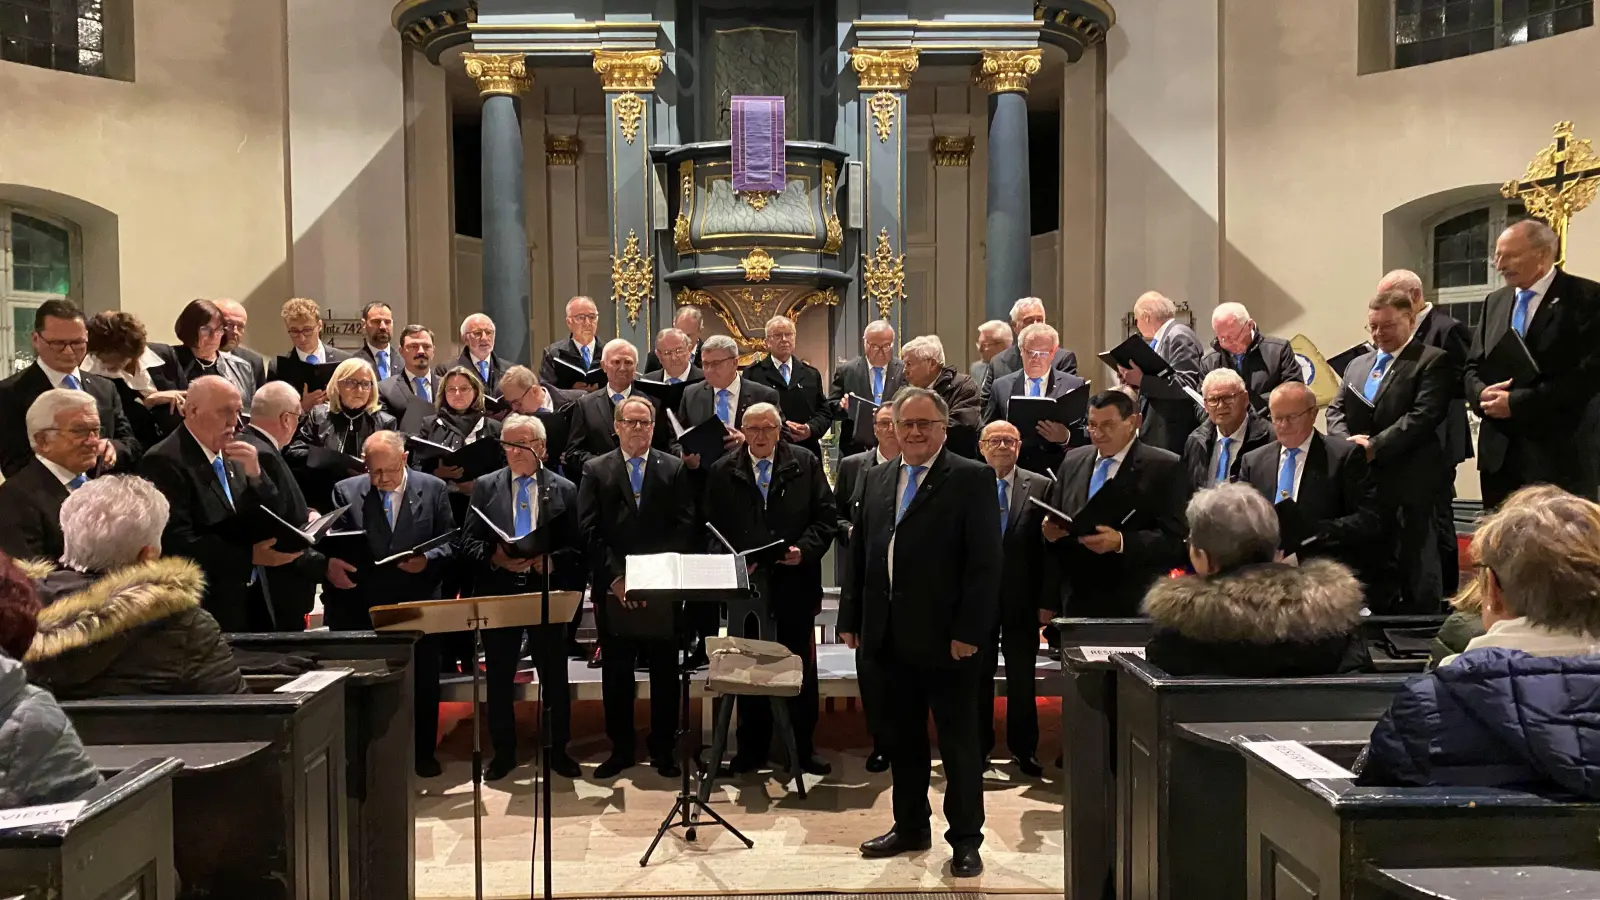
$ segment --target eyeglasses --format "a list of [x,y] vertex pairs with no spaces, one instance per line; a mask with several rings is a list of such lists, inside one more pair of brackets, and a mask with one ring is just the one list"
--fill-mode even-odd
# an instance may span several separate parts
[[640,429],[652,427],[654,423],[652,420],[638,419],[629,419],[625,418],[616,423],[617,425],[633,429]]
[[368,465],[367,470],[368,474],[373,478],[387,478],[393,476],[397,476],[404,471],[404,466],[398,466],[393,468],[375,467]]
[[947,423],[940,419],[907,419],[895,421],[896,426],[911,431],[928,431],[945,428]]
[[574,314],[567,317],[569,320],[579,322],[598,322],[599,314],[591,313],[589,314]]
[[343,379],[338,382],[340,387],[350,389],[370,389],[374,387],[374,381],[355,379]]
[[1027,357],[1036,360],[1053,358],[1053,351],[1043,350],[1036,350],[1032,351],[1027,351]]
[[718,367],[736,362],[736,357],[731,356],[719,359],[709,359],[702,356],[702,368],[707,368]]
[[1014,448],[1020,446],[1021,441],[1017,439],[1008,438],[1002,438],[984,439],[979,441],[980,446],[985,446],[1003,449]]
[[494,329],[478,329],[467,332],[464,336],[474,339],[482,339],[493,338],[496,333]]
[[80,426],[71,428],[53,428],[41,429],[45,432],[55,432],[71,440],[84,441],[100,437],[100,427]]
[[444,394],[455,396],[472,394],[476,394],[476,388],[471,385],[463,385],[457,384],[444,387]]
[[767,343],[793,341],[795,337],[794,333],[781,331],[776,333],[768,331],[765,336]]
[[865,342],[865,348],[869,350],[884,351],[888,351],[892,349],[893,345],[893,341],[887,342]]
[[1210,409],[1217,409],[1240,401],[1246,396],[1242,393],[1235,393],[1226,395],[1204,398],[1204,405]]
[[40,337],[40,341],[58,352],[75,351],[86,351],[88,343],[86,339],[52,340]]
[[1293,413],[1281,415],[1272,415],[1270,421],[1275,426],[1292,424],[1296,420],[1308,415],[1314,415],[1317,408],[1314,406],[1309,409]]
[[756,426],[746,425],[741,428],[747,435],[766,436],[774,434],[779,430],[777,426]]
[[663,349],[658,346],[657,351],[657,356],[661,358],[677,358],[689,355],[690,351],[689,347],[682,347],[671,349]]
[[[307,337],[313,336],[319,332],[321,326],[306,326],[302,327],[291,327],[286,331],[292,338]],[[205,327],[201,329],[204,331]]]

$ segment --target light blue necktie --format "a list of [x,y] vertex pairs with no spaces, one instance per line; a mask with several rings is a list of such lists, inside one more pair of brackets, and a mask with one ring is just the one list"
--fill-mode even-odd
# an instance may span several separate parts
[[1299,453],[1301,452],[1299,448],[1290,448],[1286,452],[1280,467],[1278,483],[1278,501],[1294,497],[1296,462]]
[[72,374],[65,375],[61,382],[62,389],[75,390],[80,388],[79,380]]
[[1003,535],[1006,531],[1009,508],[1008,483],[1003,479],[997,479],[998,489],[998,499],[1000,514],[1000,528]]
[[393,492],[384,491],[383,494],[383,507],[386,520],[391,530],[393,529],[395,522],[395,516],[393,506]]
[[1156,338],[1152,338],[1147,341],[1150,348],[1153,350],[1155,349],[1158,339]]
[[592,349],[588,346],[579,347],[583,366],[587,369],[592,365]]
[[1091,475],[1088,496],[1092,498],[1104,485],[1108,479],[1110,468],[1115,459],[1114,457],[1100,459]]
[[532,532],[531,486],[532,476],[521,476],[516,478],[517,485],[516,508],[514,514],[514,536],[520,538]]
[[730,405],[731,393],[728,389],[721,389],[717,393],[716,416],[726,425],[732,426],[732,413]]
[[1230,468],[1231,447],[1232,437],[1223,436],[1221,442],[1217,466],[1214,476],[1214,484],[1220,484],[1226,482]]
[[1365,382],[1363,390],[1363,395],[1369,403],[1373,401],[1380,387],[1388,366],[1393,358],[1392,354],[1380,351],[1377,356],[1376,362]]
[[380,381],[389,378],[389,351],[385,350],[379,350],[375,354],[377,365],[377,376]]
[[1243,367],[1244,354],[1232,354],[1235,370],[1240,372],[1242,375]]
[[74,491],[84,485],[87,480],[86,475],[80,474],[66,484],[69,491]]
[[874,398],[874,402],[881,405],[883,396],[884,386],[884,370],[880,367],[874,367],[872,370],[872,377]]
[[918,490],[918,483],[922,474],[928,468],[925,466],[907,466],[907,480],[896,518],[896,525],[902,519],[912,502]]
[[760,490],[764,500],[768,497],[768,492],[770,484],[770,477],[771,461],[766,459],[757,460],[757,484]]
[[486,385],[489,378],[489,360],[484,360],[477,362],[477,368],[481,379]]
[[1042,378],[1032,378],[1028,380],[1030,385],[1029,392],[1030,397],[1042,397]]
[[786,385],[790,384],[790,365],[787,361],[779,365],[779,370],[784,382]]
[[621,393],[614,393],[610,396],[614,406],[621,403],[626,397]]
[[633,493],[636,500],[642,495],[642,467],[644,463],[644,457],[638,457],[629,460],[630,472],[630,481]]
[[429,386],[429,380],[427,376],[419,376],[415,378],[416,384],[417,395],[426,402],[432,402],[431,392]]
[[1529,310],[1531,302],[1535,295],[1534,291],[1530,289],[1524,289],[1517,292],[1512,318],[1512,328],[1521,336],[1526,337]]
[[320,363],[317,354],[314,353],[306,355],[305,360],[306,363],[314,365]]
[[673,385],[679,384],[682,380],[677,377],[673,376],[668,378],[667,383]]
[[229,483],[223,458],[220,455],[213,460],[212,467],[222,487],[230,508],[234,507],[234,500]]

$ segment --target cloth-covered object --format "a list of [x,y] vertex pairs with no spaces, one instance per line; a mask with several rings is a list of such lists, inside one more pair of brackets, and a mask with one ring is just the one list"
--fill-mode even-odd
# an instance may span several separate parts
[[802,688],[802,660],[781,643],[738,637],[710,637],[705,640],[709,661],[707,683],[708,689],[718,693],[745,695],[797,696]]
[[100,777],[66,715],[52,696],[43,689],[29,684],[24,664],[0,653],[0,809],[66,802],[77,798],[100,783]]

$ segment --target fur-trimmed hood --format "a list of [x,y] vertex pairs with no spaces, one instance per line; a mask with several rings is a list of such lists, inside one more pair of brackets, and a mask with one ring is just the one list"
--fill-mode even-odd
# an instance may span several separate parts
[[206,582],[199,566],[186,558],[164,557],[128,566],[97,578],[69,569],[56,570],[38,581],[41,602],[46,604],[38,616],[38,632],[25,660],[30,665],[54,659],[200,606]]
[[1254,643],[1309,642],[1349,632],[1359,623],[1363,597],[1361,585],[1348,568],[1332,560],[1310,560],[1297,567],[1277,562],[1248,566],[1215,576],[1192,575],[1160,580],[1148,591],[1143,607],[1158,628],[1171,628],[1190,639],[1209,642],[1245,641]]

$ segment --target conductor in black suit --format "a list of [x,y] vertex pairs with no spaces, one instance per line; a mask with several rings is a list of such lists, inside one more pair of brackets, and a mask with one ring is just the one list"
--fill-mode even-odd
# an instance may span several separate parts
[[797,334],[795,323],[787,317],[775,316],[766,323],[764,333],[768,354],[745,370],[744,376],[749,382],[766,386],[777,392],[783,417],[783,438],[806,449],[820,460],[822,452],[820,440],[832,425],[832,413],[823,392],[823,379],[819,370],[794,355]]
[[[569,338],[552,343],[543,352],[539,374],[542,383],[557,384],[562,368],[556,361],[561,360],[586,371],[600,361],[601,347],[596,338],[599,316],[597,307],[590,298],[581,295],[570,298],[565,307],[566,323],[570,333]],[[574,389],[589,390],[599,386],[581,382],[574,384]]]
[[[502,434],[508,466],[475,480],[469,512],[458,541],[460,555],[474,570],[471,593],[475,596],[506,596],[540,592],[548,575],[551,590],[582,589],[584,553],[579,526],[577,489],[570,481],[542,466],[547,436],[542,422],[534,416],[514,414],[505,419]],[[515,679],[525,631],[546,702],[550,704],[551,771],[568,778],[578,778],[582,771],[566,750],[570,737],[570,693],[565,649],[566,629],[563,623],[522,628],[491,629],[483,634],[487,671],[489,729],[495,755],[487,770],[488,780],[500,780],[517,767],[517,748],[514,708]],[[479,515],[479,511],[505,534],[518,538],[535,534],[536,551],[532,558],[508,555],[505,543]]]
[[634,764],[636,751],[634,723],[635,661],[641,657],[650,670],[650,733],[647,744],[652,763],[662,776],[677,777],[681,770],[672,755],[678,710],[679,685],[674,632],[669,626],[664,633],[640,634],[638,616],[653,616],[649,611],[625,609],[627,556],[695,550],[695,501],[684,463],[672,455],[650,448],[656,407],[641,396],[629,396],[614,407],[620,448],[587,460],[579,487],[579,513],[597,605],[602,611],[598,621],[602,652],[602,686],[606,731],[612,743],[612,754],[596,771],[596,778],[610,779]]
[[301,555],[274,550],[275,538],[258,539],[259,526],[253,520],[258,504],[277,509],[279,502],[275,486],[262,470],[255,446],[235,436],[242,405],[239,390],[222,377],[211,375],[196,378],[187,388],[183,425],[154,446],[141,458],[138,473],[154,484],[168,500],[172,509],[163,536],[162,550],[169,555],[188,557],[199,565],[207,578],[202,606],[215,617],[224,632],[277,630],[272,611],[250,587],[269,568],[290,564]]
[[1179,454],[1189,433],[1199,424],[1199,409],[1192,399],[1181,393],[1165,396],[1174,389],[1185,387],[1197,390],[1201,380],[1201,361],[1204,350],[1190,326],[1177,321],[1175,303],[1159,293],[1151,290],[1135,301],[1134,312],[1139,333],[1172,369],[1164,380],[1170,387],[1144,384],[1145,374],[1136,366],[1132,368],[1119,367],[1119,374],[1124,382],[1140,390],[1139,408],[1142,418],[1140,438],[1146,444]]
[[34,363],[0,382],[0,469],[8,479],[34,459],[25,423],[27,411],[37,397],[54,388],[84,391],[95,399],[100,421],[99,466],[104,472],[133,467],[141,450],[114,383],[108,378],[83,372],[80,368],[88,349],[87,327],[82,312],[67,300],[48,300],[35,309],[31,345],[36,356]]
[[1225,302],[1213,309],[1211,320],[1216,339],[1202,361],[1201,372],[1206,374],[1223,369],[1235,371],[1245,382],[1251,409],[1265,414],[1269,395],[1281,383],[1304,382],[1304,376],[1295,353],[1287,340],[1262,334],[1245,306],[1235,302]]
[[1217,368],[1206,374],[1200,389],[1208,418],[1187,436],[1182,458],[1191,494],[1236,479],[1245,454],[1272,441],[1275,436],[1267,419],[1257,414],[1243,378],[1233,368]]
[[878,659],[883,668],[893,706],[892,762],[894,822],[890,831],[861,845],[862,856],[873,858],[927,850],[931,844],[929,796],[930,760],[926,723],[931,708],[947,780],[943,806],[953,853],[951,871],[957,877],[972,877],[982,873],[983,807],[979,711],[982,692],[990,690],[980,652],[994,634],[1002,565],[1001,532],[993,472],[985,465],[944,450],[949,410],[934,392],[908,386],[894,397],[894,419],[901,452],[898,464],[875,467],[866,474],[852,528],[850,578],[843,587],[837,628],[844,643]]
[[[1047,501],[1052,482],[1048,477],[1017,466],[1022,441],[1017,427],[999,420],[984,427],[978,447],[994,472],[1003,543],[1003,562],[999,601],[999,633],[985,641],[983,653],[986,682],[992,682],[1002,654],[1005,660],[1007,745],[1017,768],[1030,777],[1040,777],[1044,772],[1036,757],[1039,736],[1035,678],[1041,629],[1053,616],[1052,586],[1039,576],[1049,570],[1044,561],[1045,546],[1042,537],[1043,511],[1029,499]],[[980,707],[984,759],[988,759],[994,746],[994,692],[981,692]]]
[[[1531,218],[1511,225],[1497,239],[1495,266],[1507,285],[1489,294],[1466,361],[1464,385],[1468,403],[1483,419],[1479,429],[1478,462],[1485,510],[1495,508],[1509,493],[1526,484],[1545,482],[1592,500],[1597,493],[1592,459],[1596,451],[1581,423],[1589,402],[1600,388],[1600,284],[1568,274],[1554,265],[1560,242],[1548,226]],[[1485,358],[1509,330],[1521,334],[1540,372],[1526,384],[1493,380],[1496,373],[1484,371]]]
[[841,457],[855,454],[871,448],[873,440],[868,433],[855,434],[849,407],[851,394],[872,400],[879,405],[891,400],[904,384],[904,366],[894,352],[896,336],[893,326],[885,320],[875,320],[867,325],[863,334],[864,353],[834,370],[828,401],[835,418],[840,420],[839,446]]
[[1444,598],[1435,531],[1435,502],[1455,473],[1437,433],[1461,376],[1443,350],[1413,340],[1415,319],[1409,296],[1398,290],[1376,296],[1368,305],[1368,328],[1375,350],[1353,360],[1344,372],[1341,389],[1327,410],[1328,432],[1363,447],[1378,492],[1381,514],[1393,540],[1383,542],[1392,551],[1388,562],[1398,582],[1400,605],[1392,609],[1374,608],[1379,613],[1437,614]]
[[98,460],[100,427],[95,398],[82,391],[51,389],[34,400],[27,413],[26,429],[34,448],[34,459],[0,485],[0,508],[5,511],[6,527],[0,529],[0,549],[14,559],[58,560],[63,551],[63,536],[60,524],[60,508],[71,492],[82,486]]
[[424,422],[436,412],[440,388],[440,376],[433,372],[434,343],[431,330],[419,325],[408,325],[402,332],[398,341],[400,349],[396,361],[397,368],[379,386],[380,401],[384,410],[394,417],[401,431],[418,435]]
[[[255,392],[250,408],[250,424],[240,431],[239,438],[255,447],[264,477],[274,485],[280,502],[272,511],[292,525],[303,526],[315,516],[281,451],[293,440],[298,429],[301,413],[299,393],[288,383],[276,381],[265,384]],[[291,564],[267,569],[265,580],[258,580],[252,589],[262,592],[261,600],[270,604],[280,631],[303,631],[306,615],[313,609],[316,589],[326,575],[327,559],[320,549],[314,547],[305,551]]]
[[[702,312],[697,306],[688,305],[677,308],[671,329],[683,335],[687,352],[686,357],[692,365],[698,368],[702,349],[704,316]],[[664,329],[657,337],[657,347],[647,354],[643,369],[648,373],[673,367],[662,357],[659,341],[668,330]]]
[[[1022,367],[995,380],[988,396],[984,419],[985,424],[1007,420],[1012,396],[1056,399],[1087,383],[1076,375],[1058,371],[1051,363],[1059,349],[1059,335],[1053,327],[1041,322],[1024,327],[1017,343],[1022,353]],[[1015,464],[1028,471],[1038,473],[1054,472],[1059,466],[1068,448],[1085,443],[1080,424],[1077,430],[1053,421],[1039,421],[1035,433],[1022,436],[1022,451]]]
[[443,376],[457,366],[468,368],[478,375],[488,394],[499,396],[499,378],[514,362],[495,354],[496,327],[492,319],[480,312],[465,317],[460,327],[460,336],[463,346],[462,352],[456,359],[440,363],[435,367],[435,375]]
[[1099,393],[1089,401],[1088,428],[1092,445],[1068,451],[1050,494],[1050,506],[1074,517],[1102,490],[1115,491],[1121,503],[1101,502],[1117,514],[1117,524],[1098,524],[1092,534],[1074,537],[1053,518],[1047,518],[1040,530],[1052,547],[1046,555],[1058,576],[1057,610],[1074,617],[1134,617],[1150,584],[1184,562],[1187,528],[1184,510],[1190,493],[1179,456],[1138,439],[1139,421],[1132,399],[1120,389]]

